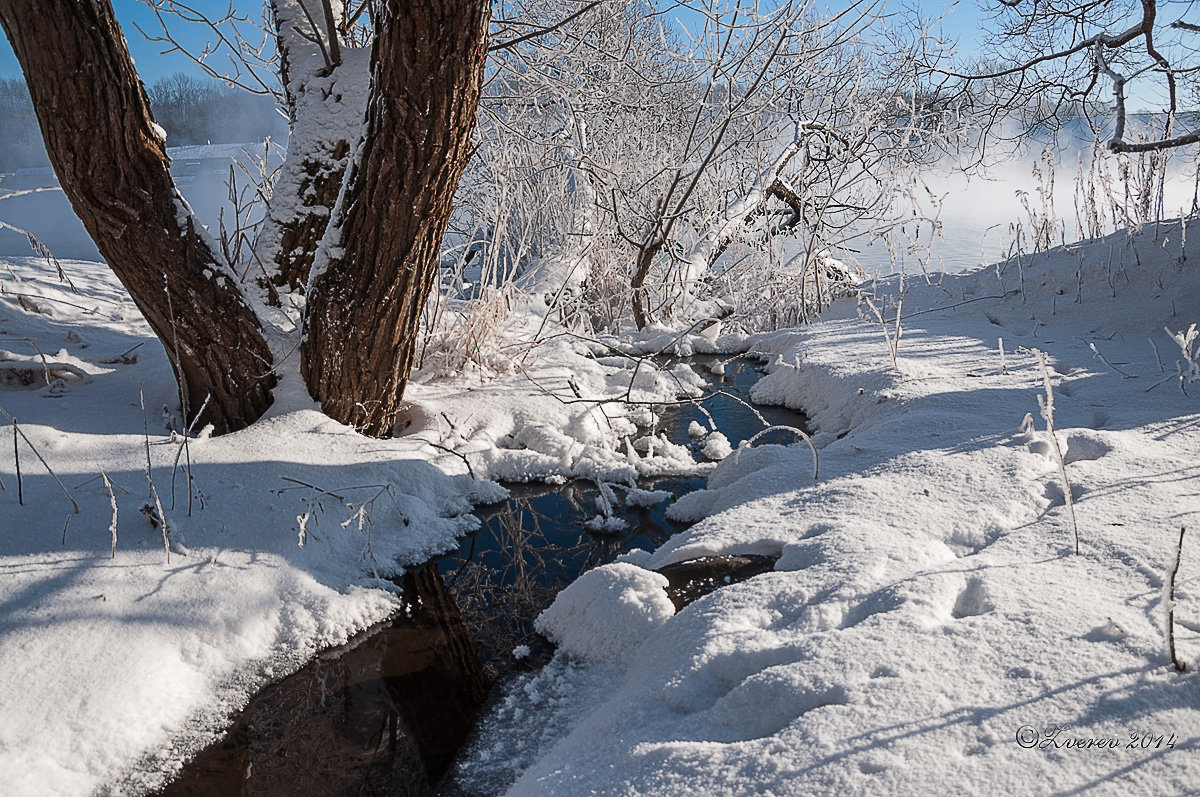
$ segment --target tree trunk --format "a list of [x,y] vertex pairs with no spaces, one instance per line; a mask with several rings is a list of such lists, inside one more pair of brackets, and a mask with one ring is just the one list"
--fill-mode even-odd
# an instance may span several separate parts
[[439,246],[451,211],[454,192],[470,155],[470,142],[483,78],[489,3],[485,0],[387,0],[372,61],[372,88],[363,147],[350,178],[340,232],[340,246],[331,253],[327,267],[312,280],[301,367],[308,389],[329,416],[373,436],[386,435],[392,430],[414,357],[421,313],[430,289],[437,282]]
[[632,296],[632,305],[635,324],[638,330],[643,330],[650,321],[645,306],[646,301],[645,284],[654,261],[666,241],[661,232],[660,218],[654,222],[655,228],[653,232],[649,234],[640,247],[637,254],[635,269],[631,282]]
[[108,0],[3,0],[0,4],[0,20],[22,66],[49,155],[61,185],[84,226],[165,347],[178,381],[186,423],[204,406],[200,422],[211,422],[218,432],[239,429],[256,420],[270,404],[274,379],[270,352],[255,316],[240,293],[232,270],[223,264],[198,229],[171,179],[165,146]]
[[333,208],[343,183],[350,147],[349,142],[340,138],[327,147],[321,146],[299,158],[289,158],[285,163],[276,189],[296,187],[296,191],[287,195],[300,198],[298,207],[289,207],[290,213],[278,219],[275,214],[268,216],[265,240],[269,242],[266,251],[270,252],[275,267],[268,277],[274,286],[291,291],[302,291],[305,287],[329,218],[329,210]]
[[[260,237],[255,246],[258,262],[264,265],[266,280],[283,291],[302,292],[307,284],[317,252],[344,181],[352,143],[358,135],[365,116],[369,75],[367,61],[352,50],[348,59],[331,61],[331,52],[340,52],[334,29],[321,25],[330,11],[328,3],[317,0],[272,0],[281,77],[291,124],[288,154],[275,184]],[[268,289],[269,302],[279,304],[278,292]]]

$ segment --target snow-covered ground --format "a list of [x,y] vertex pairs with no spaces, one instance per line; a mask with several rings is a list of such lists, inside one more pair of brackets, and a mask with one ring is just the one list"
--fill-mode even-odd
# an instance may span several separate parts
[[[45,263],[31,258],[8,262],[0,292],[0,403],[4,416],[0,479],[0,686],[0,776],[10,794],[85,794],[145,769],[171,768],[180,753],[192,750],[267,680],[296,668],[321,647],[336,644],[394,611],[398,597],[373,575],[392,572],[391,561],[420,562],[472,527],[470,485],[436,468],[412,441],[365,442],[311,408],[282,396],[272,415],[239,435],[191,440],[185,451],[167,429],[164,407],[178,404],[167,358],[128,297],[103,263],[63,262],[79,294],[60,283]],[[157,519],[159,503],[171,529],[169,560]],[[17,478],[11,418],[17,421],[21,478]],[[302,548],[297,517],[312,512]],[[147,456],[157,495],[149,494]],[[369,522],[360,534],[356,512]]]
[[[1193,673],[1176,673],[1167,654],[1164,587],[1175,560],[1181,527],[1194,525],[1200,506],[1200,397],[1184,395],[1174,374],[1182,352],[1169,335],[1200,319],[1197,253],[1183,260],[1179,224],[1059,250],[1022,264],[905,284],[898,358],[894,366],[882,327],[846,301],[810,329],[765,337],[754,344],[773,364],[754,392],[757,399],[806,409],[819,432],[820,478],[805,446],[735,452],[710,475],[708,489],[679,499],[671,511],[677,518],[704,519],[662,548],[578,580],[541,619],[542,629],[562,644],[550,667],[517,683],[487,721],[458,774],[467,787],[489,792],[511,783],[513,794],[957,794],[1193,793],[1200,782],[1200,694]],[[718,553],[779,553],[777,571],[719,591],[672,615],[652,574],[635,570]],[[1175,630],[1180,659],[1200,663],[1200,538],[1188,532],[1176,592]],[[1080,534],[1078,556],[1058,459],[1038,408],[1044,377],[1035,357],[1020,347],[1046,352],[1057,428]],[[899,282],[881,285],[889,321],[896,315]],[[624,630],[612,641],[604,629],[617,622]]]
[[[281,385],[268,415],[243,432],[210,439],[202,430],[182,446],[174,382],[164,352],[117,280],[101,262],[63,261],[63,280],[51,263],[30,256],[0,262],[0,645],[0,792],[24,795],[140,792],[154,787],[209,741],[256,690],[397,610],[397,589],[386,577],[455,546],[457,538],[478,526],[471,505],[506,497],[496,480],[559,479],[580,475],[633,486],[637,475],[706,471],[683,447],[638,436],[626,408],[616,404],[564,403],[570,384],[585,394],[654,399],[698,390],[701,378],[684,366],[662,373],[625,360],[602,366],[569,342],[542,347],[541,360],[481,391],[477,377],[433,378],[411,387],[407,437],[384,441],[365,438],[321,415],[284,359]],[[166,515],[169,538],[156,520]]]
[[[586,477],[619,484],[640,473],[710,472],[708,489],[677,500],[671,514],[700,522],[656,552],[636,552],[579,580],[540,621],[561,649],[549,667],[512,685],[458,771],[464,788],[532,793],[1069,793],[1088,790],[1183,794],[1200,781],[1200,695],[1192,673],[1177,674],[1166,655],[1164,587],[1182,527],[1200,510],[1200,397],[1180,391],[1178,345],[1167,335],[1200,320],[1200,250],[1184,261],[1178,224],[1047,253],[1018,265],[905,283],[895,365],[881,324],[846,300],[812,328],[750,338],[714,334],[682,340],[688,347],[729,352],[750,347],[771,363],[755,398],[805,409],[816,424],[819,472],[805,443],[737,449],[714,468],[636,429],[650,410],[577,400],[626,394],[647,400],[696,390],[699,378],[687,368],[661,373],[566,335],[497,378],[422,376],[414,386],[410,437],[368,441],[322,416],[288,376],[269,415],[243,433],[188,442],[168,430],[174,390],[166,359],[121,288],[99,263],[65,262],[78,294],[36,258],[11,260],[0,285],[0,407],[18,422],[19,487],[9,418],[0,427],[0,782],[17,794],[135,793],[156,784],[264,683],[390,613],[398,602],[386,574],[447,547],[474,523],[469,504],[503,494],[491,479]],[[778,571],[727,587],[674,614],[651,567],[711,553],[779,553]],[[1200,538],[1184,539],[1175,629],[1180,657],[1200,663]],[[1039,409],[1044,373],[1022,346],[1047,353],[1057,429],[1080,532],[1078,557],[1058,459]],[[169,562],[146,474],[147,442],[155,491],[171,529]],[[876,306],[893,320],[900,284],[881,282]],[[662,329],[636,344],[649,351],[679,338]]]

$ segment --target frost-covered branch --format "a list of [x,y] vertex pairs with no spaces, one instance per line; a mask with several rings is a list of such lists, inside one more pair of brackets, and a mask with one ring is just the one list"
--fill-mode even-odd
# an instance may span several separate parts
[[[210,77],[255,94],[279,96],[279,85],[275,73],[275,55],[268,24],[264,22],[255,23],[243,14],[234,11],[231,3],[218,15],[198,8],[181,0],[141,0],[154,14],[159,26],[158,33],[150,33],[134,25],[148,41],[164,45],[163,54],[178,53],[191,61]],[[200,51],[182,43],[173,30],[174,23],[202,27],[208,31],[208,40]],[[227,67],[214,63],[222,60],[216,56],[222,56]]]
[[[991,36],[980,50],[989,53],[988,60],[979,59],[967,69],[934,64],[931,70],[949,80],[945,93],[950,103],[986,115],[986,133],[994,133],[999,121],[1016,114],[1029,125],[1056,128],[1077,119],[1086,122],[1111,151],[1121,153],[1155,152],[1200,143],[1200,129],[1177,133],[1171,128],[1184,117],[1186,97],[1196,92],[1199,63],[1194,38],[1200,26],[1182,19],[1162,20],[1159,0],[1145,0],[1120,6],[1110,3],[1089,2],[1080,4],[1065,0],[1030,3],[1000,1],[991,7],[985,30]],[[1153,94],[1162,96],[1166,124],[1150,139],[1139,140],[1128,138],[1128,97]]]

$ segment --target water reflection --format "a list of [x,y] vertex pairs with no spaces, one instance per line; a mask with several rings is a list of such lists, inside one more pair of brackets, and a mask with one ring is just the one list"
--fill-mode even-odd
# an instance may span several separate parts
[[[537,665],[550,655],[549,647],[533,631],[533,621],[565,585],[582,573],[636,547],[651,552],[687,526],[665,518],[668,499],[649,507],[619,506],[614,515],[625,521],[625,530],[618,534],[596,534],[585,530],[582,523],[598,514],[596,483],[578,479],[563,485],[508,485],[511,497],[504,503],[476,509],[483,526],[455,552],[439,560],[439,565],[472,637],[478,642],[487,673],[496,678],[512,667]],[[712,380],[712,392],[699,402],[734,446],[772,424],[806,428],[804,416],[782,407],[749,407],[749,390],[761,375],[755,363],[744,357],[697,356],[664,361],[667,368],[684,361]],[[708,417],[693,404],[685,403],[658,408],[658,428],[673,442],[698,450],[700,443],[689,438],[687,427],[694,420],[708,427]],[[705,486],[704,477],[650,479],[638,485],[647,490],[664,490],[674,497]],[[516,663],[510,654],[518,646],[530,647],[531,658]]]
[[435,565],[404,576],[405,611],[387,626],[317,660],[256,696],[222,740],[204,751],[185,767],[179,778],[163,790],[162,795],[365,795],[430,794],[468,733],[490,686],[458,611]]
[[[652,551],[685,526],[665,519],[667,500],[651,507],[619,507],[614,514],[626,521],[626,530],[619,534],[594,534],[584,529],[583,522],[596,515],[597,486],[592,482],[576,481],[562,486],[510,485],[511,499],[506,502],[477,510],[483,526],[458,551],[439,560],[439,565],[471,636],[477,641],[488,673],[493,677],[518,664],[509,654],[519,646],[529,647],[533,655],[518,666],[536,665],[545,659],[551,651],[532,629],[535,617],[551,603],[559,591],[584,571],[613,560],[620,553],[636,548]],[[642,484],[647,489],[667,490],[674,496],[703,486],[703,479],[664,479]]]

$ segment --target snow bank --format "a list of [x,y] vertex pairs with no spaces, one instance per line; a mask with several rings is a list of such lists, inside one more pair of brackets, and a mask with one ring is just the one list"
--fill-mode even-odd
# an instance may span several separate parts
[[[893,365],[881,327],[846,301],[809,329],[759,338],[753,346],[772,363],[753,395],[810,412],[821,451],[821,479],[812,481],[809,452],[800,446],[764,446],[729,457],[710,474],[707,489],[676,501],[671,515],[700,522],[636,563],[647,569],[705,554],[780,553],[777,570],[710,594],[665,621],[615,664],[562,656],[543,672],[519,681],[484,725],[486,737],[459,767],[463,788],[508,786],[510,794],[737,794],[1116,793],[1173,794],[1192,792],[1200,775],[1200,695],[1193,673],[1177,674],[1166,655],[1162,591],[1182,525],[1192,526],[1200,509],[1195,451],[1200,450],[1200,406],[1178,386],[1192,371],[1172,336],[1200,318],[1200,251],[1181,249],[1178,223],[1063,249],[972,273],[906,282],[898,362]],[[1200,545],[1185,540],[1175,631],[1180,654],[1192,664],[1200,657]],[[1043,422],[1021,429],[1027,412],[1037,419],[1043,373],[1023,347],[1048,353],[1058,429],[1083,544],[1077,557],[1061,474]],[[880,283],[876,304],[893,317],[897,282]]]
[[[481,376],[482,386],[464,388],[462,378],[448,378],[437,366],[418,372],[407,394],[418,409],[427,403],[436,404],[439,412],[421,412],[430,422],[411,431],[412,437],[436,444],[435,455],[448,449],[469,460],[473,472],[480,477],[511,482],[544,481],[554,483],[576,477],[634,488],[639,477],[703,475],[713,464],[697,460],[687,447],[669,442],[658,429],[654,406],[702,394],[709,383],[686,364],[665,365],[650,358],[611,356],[617,341],[600,341],[587,344],[553,339],[535,346],[527,354],[528,365],[512,366],[512,375],[495,371]],[[641,351],[646,335],[619,343],[632,352]]]
[[650,633],[673,615],[675,610],[665,591],[668,582],[665,576],[626,563],[614,563],[587,571],[557,596],[553,604],[540,615],[536,623],[536,630],[557,644],[563,654],[578,658],[606,661],[624,661]]

